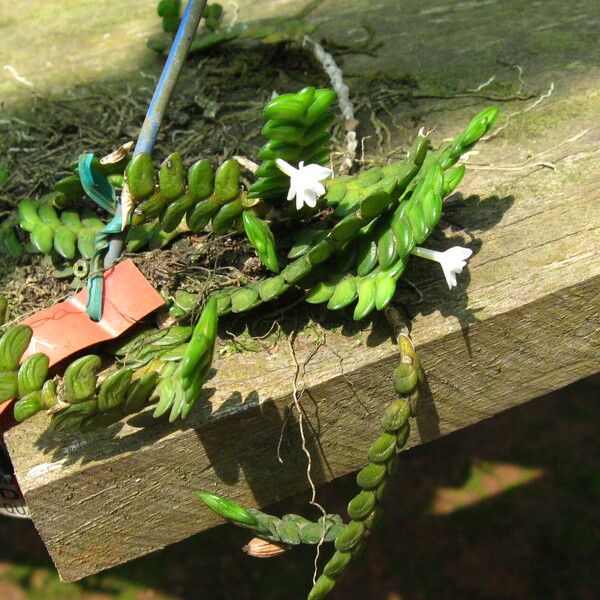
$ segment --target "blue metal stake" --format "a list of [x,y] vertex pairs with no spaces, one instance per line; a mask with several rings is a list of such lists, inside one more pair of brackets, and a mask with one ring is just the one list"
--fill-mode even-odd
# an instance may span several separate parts
[[169,101],[187,55],[189,48],[197,30],[207,0],[190,0],[185,8],[178,30],[149,107],[136,144],[133,154],[136,155],[143,152],[152,152],[153,147]]
[[[195,35],[206,4],[208,0],[189,0],[186,6],[174,40],[150,104],[138,138],[133,152],[133,156],[145,152],[152,152],[163,119],[171,96]],[[121,254],[124,244],[125,232],[120,231],[111,236],[108,249],[104,258],[104,268],[110,268]]]
[[[133,153],[134,156],[144,152],[152,152],[166,109],[201,19],[207,0],[189,0],[184,11],[178,30],[150,104]],[[125,232],[122,227],[122,206],[118,205],[114,217],[96,237],[96,254],[92,262],[94,269],[88,280],[88,297],[86,310],[91,320],[98,321],[102,318],[103,307],[104,279],[98,267],[102,250],[107,247],[103,262],[104,269],[110,268],[121,254],[124,246]]]

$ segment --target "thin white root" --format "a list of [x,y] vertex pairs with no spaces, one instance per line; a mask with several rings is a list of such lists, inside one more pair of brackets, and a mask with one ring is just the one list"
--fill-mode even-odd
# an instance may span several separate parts
[[481,91],[483,89],[488,86],[496,79],[496,75],[493,75],[486,81],[481,84],[475,88],[466,90],[469,92],[473,92],[472,93]]
[[5,64],[3,68],[11,74],[16,81],[30,88],[34,87],[33,83],[24,77],[20,75],[12,65]]
[[[488,135],[483,137],[480,141],[489,141],[495,138],[501,131],[505,129],[513,118],[517,116],[532,111],[553,94],[555,87],[554,82],[551,82],[547,91],[542,94],[523,110],[516,111],[507,115],[504,124],[500,126],[494,131]],[[522,81],[522,68],[519,72],[520,77],[520,81]]]
[[[296,368],[292,383],[293,391],[293,403],[298,416],[299,427],[302,444],[302,449],[307,459],[307,464],[306,473],[311,491],[311,498],[309,503],[316,508],[322,513],[323,517],[327,516],[326,511],[322,505],[317,502],[316,497],[317,493],[315,484],[312,478],[312,458],[307,446],[303,422],[304,416],[304,412],[300,404],[300,399],[304,392],[304,388],[299,391],[297,383],[301,372],[301,368],[297,359],[293,343],[293,338],[289,338],[288,343]],[[325,521],[321,539],[317,546],[314,562],[313,585],[316,583],[318,568],[318,563],[320,552],[326,533]],[[310,358],[315,354],[313,353],[304,364],[304,369]]]
[[338,103],[345,121],[344,124],[346,131],[345,139],[346,140],[342,163],[339,170],[340,174],[348,172],[352,167],[356,157],[356,152],[358,144],[356,129],[358,122],[355,117],[354,108],[349,96],[349,88],[344,81],[342,71],[335,61],[334,57],[330,53],[326,52],[322,45],[305,35],[303,39],[303,46],[311,50],[329,78],[332,86],[338,97]]
[[233,0],[229,0],[229,2],[228,2],[234,9],[232,18],[228,25],[228,27],[232,27],[237,23],[239,16],[239,10],[240,12],[239,4]]
[[555,163],[560,160],[564,160],[569,157],[556,158],[554,163],[546,160],[539,160],[553,153],[559,149],[564,147],[577,141],[589,133],[591,129],[587,128],[579,132],[561,143],[535,155],[530,156],[527,160],[520,164],[506,164],[502,165],[486,164],[471,163],[469,167],[477,170],[520,171],[530,169],[536,170],[542,168],[547,168],[557,172],[558,169]]

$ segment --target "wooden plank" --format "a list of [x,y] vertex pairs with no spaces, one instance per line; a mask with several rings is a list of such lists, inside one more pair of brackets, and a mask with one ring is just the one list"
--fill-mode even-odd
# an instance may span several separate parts
[[[445,208],[443,235],[430,243],[441,248],[463,241],[477,250],[458,288],[449,293],[434,266],[413,260],[408,275],[425,296],[420,304],[409,290],[399,296],[414,317],[413,333],[426,370],[431,394],[424,399],[409,445],[428,441],[595,372],[600,358],[600,183],[596,175],[600,136],[600,71],[593,65],[600,52],[566,40],[586,40],[600,17],[600,7],[592,2],[563,3],[554,0],[533,6],[518,1],[453,3],[433,1],[423,10],[417,1],[403,2],[401,13],[396,0],[382,0],[368,13],[385,45],[375,56],[349,56],[343,64],[347,72],[419,73],[421,100],[389,107],[405,128],[391,140],[398,145],[415,129],[408,120],[418,112],[439,140],[454,132],[485,99],[464,97],[441,99],[453,90],[473,89],[493,75],[506,79],[515,70],[498,64],[498,58],[518,63],[533,86],[553,93],[535,107],[512,117],[504,130],[468,160],[476,165],[461,186],[464,195],[453,198]],[[288,345],[282,344],[267,352],[219,359],[209,402],[179,428],[141,417],[46,454],[36,442],[44,425],[43,415],[8,432],[6,441],[34,521],[65,581],[75,580],[162,547],[216,524],[217,520],[193,499],[195,489],[215,490],[250,505],[264,505],[307,487],[305,465],[295,416],[288,417],[296,365]],[[389,376],[397,358],[384,324],[378,320],[360,333],[306,330],[295,342],[296,359],[302,366],[299,379],[315,482],[324,482],[361,467],[368,442],[376,435],[382,408],[393,395]],[[335,2],[324,5],[317,14],[323,33],[347,42],[362,17],[361,2]],[[532,101],[511,103],[505,115],[533,106]],[[562,52],[547,53],[552,44],[563,44]]]

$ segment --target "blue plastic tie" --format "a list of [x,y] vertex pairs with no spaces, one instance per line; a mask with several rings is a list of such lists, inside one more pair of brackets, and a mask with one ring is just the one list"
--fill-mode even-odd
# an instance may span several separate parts
[[112,214],[116,212],[117,201],[114,189],[104,174],[94,167],[93,161],[94,159],[94,154],[90,153],[81,155],[78,162],[78,171],[81,183],[86,194],[90,198],[99,206]]

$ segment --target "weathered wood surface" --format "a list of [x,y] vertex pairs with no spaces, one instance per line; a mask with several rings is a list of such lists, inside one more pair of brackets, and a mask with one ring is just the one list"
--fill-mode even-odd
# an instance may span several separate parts
[[[413,261],[409,275],[425,296],[420,304],[408,290],[400,296],[415,317],[413,332],[427,374],[431,395],[424,399],[409,445],[416,445],[480,420],[597,371],[600,358],[600,181],[597,172],[600,144],[599,48],[591,42],[597,33],[600,11],[597,2],[433,1],[423,8],[421,2],[389,0],[371,4],[367,15],[361,1],[343,2],[325,2],[315,16],[323,33],[339,41],[360,37],[360,19],[381,27],[377,35],[386,42],[375,56],[349,56],[344,64],[348,72],[384,70],[418,75],[422,99],[396,110],[397,119],[412,133],[409,116],[420,113],[438,141],[455,131],[486,99],[467,97],[440,100],[458,90],[473,89],[492,76],[514,81],[517,72],[506,64],[518,64],[531,87],[554,92],[534,108],[510,118],[505,129],[468,160],[475,166],[462,185],[463,196],[452,199],[446,207],[444,237],[430,243],[440,248],[464,241],[477,250],[458,288],[449,293],[436,266]],[[35,523],[64,580],[74,580],[160,548],[219,522],[194,499],[195,489],[215,490],[250,505],[263,505],[308,487],[295,416],[288,419],[296,364],[286,343],[268,352],[219,359],[210,402],[179,428],[141,418],[45,454],[35,444],[44,423],[43,415],[10,431],[5,438]],[[378,321],[359,336],[328,331],[317,353],[314,331],[306,331],[295,343],[308,443],[316,483],[330,480],[362,466],[367,443],[376,435],[382,408],[393,395],[389,376],[397,355],[382,323]],[[103,55],[105,74],[125,63],[122,53],[143,56],[141,33],[157,28],[154,21],[140,19],[142,2],[132,2],[131,22],[124,23],[120,4],[107,2],[103,17],[121,51]],[[253,15],[262,7],[296,9],[295,2],[275,2],[254,1]],[[508,103],[504,115],[530,107],[530,101]],[[33,80],[44,69],[25,71],[20,74]],[[72,54],[81,52],[73,34],[69,42]],[[140,35],[124,42],[125,33],[134,30]]]

